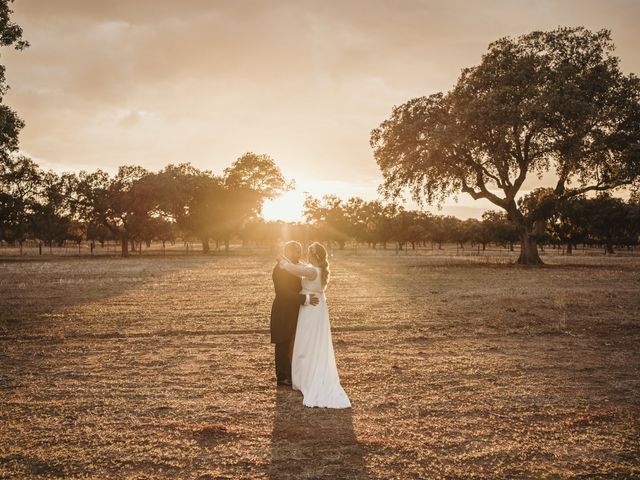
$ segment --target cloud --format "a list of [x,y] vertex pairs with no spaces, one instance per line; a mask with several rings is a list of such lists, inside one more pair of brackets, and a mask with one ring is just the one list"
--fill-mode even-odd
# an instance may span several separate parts
[[355,192],[367,187],[374,193],[379,176],[368,142],[370,131],[386,118],[395,104],[453,86],[462,68],[477,63],[490,40],[563,24],[584,24],[591,28],[611,27],[625,70],[638,72],[640,64],[635,19],[640,15],[640,3],[629,1],[498,1],[477,2],[451,1],[268,1],[151,0],[92,2],[84,0],[22,0],[13,4],[15,20],[22,25],[32,46],[23,52],[4,51],[8,79],[12,87],[5,99],[28,123],[21,137],[22,148],[62,170],[91,164],[105,169],[132,162],[155,170],[171,162],[190,161],[201,167],[220,171],[245,151],[265,152],[275,158],[288,176],[327,181],[350,180]]

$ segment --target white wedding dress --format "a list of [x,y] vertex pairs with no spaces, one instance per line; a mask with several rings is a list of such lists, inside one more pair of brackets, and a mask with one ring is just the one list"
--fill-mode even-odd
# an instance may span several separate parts
[[308,305],[301,305],[299,312],[292,358],[292,382],[293,388],[301,391],[303,395],[303,405],[310,407],[320,407],[341,409],[351,407],[350,401],[340,383],[334,352],[330,327],[328,307],[321,280],[321,269],[315,266],[300,264],[294,264],[285,259],[281,262],[281,266],[291,273],[302,278],[302,294],[314,294],[319,298],[319,302],[316,306]]

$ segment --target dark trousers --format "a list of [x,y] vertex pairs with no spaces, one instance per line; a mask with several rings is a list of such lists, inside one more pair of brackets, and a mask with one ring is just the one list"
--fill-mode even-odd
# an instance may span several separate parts
[[283,342],[275,344],[275,364],[277,381],[281,381],[291,379],[291,365],[290,350],[292,342],[292,339]]

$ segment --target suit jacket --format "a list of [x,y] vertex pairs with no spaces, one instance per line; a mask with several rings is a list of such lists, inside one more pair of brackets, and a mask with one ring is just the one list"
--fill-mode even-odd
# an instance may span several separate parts
[[287,341],[293,336],[297,322],[300,305],[304,304],[306,300],[306,295],[300,294],[302,287],[300,278],[292,274],[281,268],[276,264],[272,274],[276,295],[272,305],[270,322],[271,338],[271,343],[279,343]]

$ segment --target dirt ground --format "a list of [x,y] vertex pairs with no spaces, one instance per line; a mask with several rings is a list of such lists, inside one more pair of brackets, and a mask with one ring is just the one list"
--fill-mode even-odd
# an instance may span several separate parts
[[189,479],[286,478],[640,478],[640,257],[549,258],[543,268],[526,268],[444,257],[396,256],[391,253],[337,253],[332,259],[333,279],[327,291],[339,372],[354,408],[342,411],[304,408],[300,393],[276,386],[267,324],[272,295],[270,255],[187,256],[165,258],[0,260],[0,478]]

